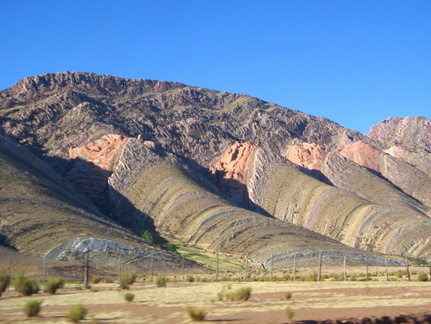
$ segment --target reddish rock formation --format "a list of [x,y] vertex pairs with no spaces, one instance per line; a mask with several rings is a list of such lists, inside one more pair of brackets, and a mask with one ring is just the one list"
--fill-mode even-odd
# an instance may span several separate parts
[[81,147],[73,147],[69,149],[69,156],[72,161],[71,166],[65,175],[68,180],[72,182],[75,186],[81,190],[94,202],[98,201],[107,184],[107,180],[114,170],[117,162],[119,149],[129,139],[121,135],[113,134],[108,134]]
[[246,183],[247,172],[251,156],[256,148],[254,144],[236,142],[233,146],[229,148],[216,165],[210,168],[211,178],[220,190],[226,194],[233,201],[237,203],[245,202],[247,198]]
[[295,164],[310,170],[316,170],[320,171],[322,166],[323,161],[327,153],[325,149],[321,146],[317,144],[311,143],[303,143],[300,145],[292,145],[289,149],[287,156],[288,159]]
[[376,149],[372,146],[362,141],[358,141],[345,147],[340,153],[343,156],[353,161],[362,166],[375,171],[380,172],[380,168],[381,156],[382,152]]

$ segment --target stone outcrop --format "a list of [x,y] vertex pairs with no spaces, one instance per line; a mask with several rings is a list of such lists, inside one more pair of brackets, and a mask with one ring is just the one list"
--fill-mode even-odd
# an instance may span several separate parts
[[316,170],[320,171],[322,166],[323,161],[327,153],[325,148],[320,145],[313,143],[303,143],[300,145],[294,145],[290,146],[287,154],[287,158],[293,163],[297,165],[305,168],[309,170]]
[[69,156],[71,160],[71,165],[65,175],[66,179],[70,181],[90,198],[94,202],[99,202],[102,193],[106,188],[108,179],[114,170],[117,164],[119,152],[124,143],[129,139],[119,134],[107,134],[81,147],[73,147],[69,149]]
[[256,148],[254,144],[236,142],[230,147],[216,164],[210,168],[211,179],[219,189],[229,197],[232,201],[240,204],[247,202],[248,198],[247,190],[246,186],[247,172],[249,168],[250,158]]
[[343,148],[340,154],[345,157],[364,167],[377,172],[380,172],[380,166],[382,158],[382,152],[376,149],[363,141],[358,141],[347,146]]

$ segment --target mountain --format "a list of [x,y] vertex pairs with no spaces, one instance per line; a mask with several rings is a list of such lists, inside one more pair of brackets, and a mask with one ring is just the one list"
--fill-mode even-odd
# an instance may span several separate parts
[[[301,252],[313,255],[323,251],[327,255],[368,253],[401,254],[425,258],[430,256],[431,221],[429,215],[431,204],[429,120],[421,117],[391,119],[373,127],[368,136],[346,129],[327,119],[315,117],[244,95],[216,91],[170,82],[125,79],[97,74],[65,72],[27,78],[0,92],[1,142],[14,143],[0,152],[10,168],[1,172],[3,183],[0,198],[4,209],[11,183],[8,179],[25,161],[27,169],[19,195],[43,191],[33,188],[30,179],[42,184],[47,195],[36,198],[43,202],[59,198],[66,209],[85,215],[85,222],[94,219],[108,227],[99,232],[96,225],[86,224],[83,232],[77,231],[30,249],[47,226],[60,233],[66,228],[63,222],[54,222],[71,216],[56,215],[54,211],[30,212],[30,203],[21,202],[28,209],[20,212],[20,219],[32,218],[36,224],[23,233],[14,222],[17,213],[1,214],[1,229],[6,243],[20,250],[42,253],[71,239],[86,236],[133,243],[137,240],[126,228],[132,228],[137,232],[150,229],[171,240],[206,250],[246,256],[258,265],[265,266],[273,256],[280,266],[292,254]],[[13,159],[15,151],[25,151],[28,157]]]

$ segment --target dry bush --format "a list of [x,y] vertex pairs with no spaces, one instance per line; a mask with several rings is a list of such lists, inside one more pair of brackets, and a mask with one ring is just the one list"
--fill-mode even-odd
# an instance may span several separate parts
[[246,301],[250,298],[251,294],[251,287],[243,287],[238,289],[234,291],[226,291],[225,287],[223,287],[222,291],[217,294],[217,299],[220,301],[224,300],[231,301]]
[[26,302],[24,306],[24,312],[27,317],[33,317],[38,315],[40,311],[41,305],[43,301],[41,300],[30,300]]
[[186,311],[188,315],[192,321],[202,321],[205,319],[206,313],[205,309],[204,309],[201,307],[196,307],[188,306],[186,309]]
[[34,280],[26,278],[23,273],[19,273],[19,274],[15,280],[13,281],[13,285],[15,289],[16,290],[20,293],[25,296],[30,296],[39,292],[39,287],[38,283]]
[[73,323],[77,323],[82,320],[84,319],[87,314],[87,309],[81,304],[76,304],[70,308],[68,312],[65,316],[65,318],[69,321]]
[[131,293],[126,293],[124,296],[125,300],[128,302],[132,302],[134,300],[135,294]]
[[125,273],[121,275],[119,284],[121,289],[129,289],[129,288],[136,280],[136,274],[132,273]]
[[44,286],[44,292],[47,293],[51,294],[55,294],[56,292],[59,288],[63,288],[65,286],[65,282],[63,279],[59,278],[55,278],[47,281]]
[[292,293],[288,291],[283,294],[283,299],[288,300],[290,300],[292,297]]
[[167,278],[164,276],[157,276],[156,279],[156,283],[157,287],[166,287],[167,283]]
[[419,282],[420,281],[424,282],[428,281],[428,274],[423,272],[422,272],[420,273],[419,273],[417,278]]

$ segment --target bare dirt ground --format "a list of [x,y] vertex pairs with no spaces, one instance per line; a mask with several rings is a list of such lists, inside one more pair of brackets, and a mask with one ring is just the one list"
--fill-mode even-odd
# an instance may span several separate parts
[[[87,307],[89,314],[83,323],[191,323],[186,311],[186,306],[198,306],[204,308],[207,313],[205,321],[219,323],[284,323],[311,320],[318,321],[369,317],[394,316],[405,314],[421,314],[431,311],[431,282],[412,282],[400,281],[394,282],[372,281],[370,282],[246,282],[238,283],[218,282],[168,283],[168,287],[160,288],[152,283],[135,283],[128,291],[136,295],[133,302],[126,302],[124,298],[125,291],[119,290],[117,284],[93,284],[90,290],[81,290],[75,285],[69,284],[55,295],[39,294],[32,297],[21,297],[11,288],[0,297],[0,320],[4,323],[51,323],[66,322],[64,316],[71,305],[81,303]],[[252,287],[251,300],[238,302],[218,301],[217,295],[222,289],[235,290],[241,287]],[[27,319],[22,310],[24,304],[28,299],[43,299],[42,309],[38,317]],[[287,290],[293,294],[291,300],[282,299]],[[286,314],[286,306],[293,312],[293,318],[289,320]]]

